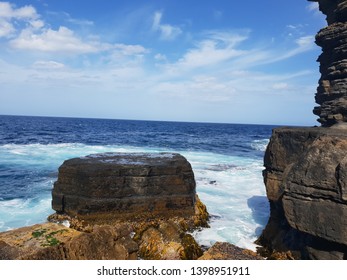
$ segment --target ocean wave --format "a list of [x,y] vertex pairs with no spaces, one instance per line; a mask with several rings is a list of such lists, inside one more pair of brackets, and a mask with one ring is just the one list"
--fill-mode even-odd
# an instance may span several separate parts
[[258,140],[254,140],[251,144],[251,148],[255,150],[264,152],[266,150],[267,146],[269,143],[269,139],[262,139]]
[[24,226],[32,225],[32,224],[45,222],[48,216],[54,212],[51,208],[51,199],[49,194],[49,196],[38,198],[21,199],[17,198],[9,200],[4,200],[0,201],[0,231],[5,231]]
[[[254,219],[251,205],[247,205],[247,200],[255,195],[265,195],[265,189],[263,185],[261,173],[263,159],[251,157],[250,158],[232,155],[224,155],[219,153],[185,150],[168,150],[163,148],[123,146],[119,145],[90,145],[79,143],[58,143],[56,144],[10,144],[0,145],[0,165],[7,165],[16,170],[31,169],[41,171],[33,174],[42,178],[32,178],[31,183],[26,179],[22,184],[35,191],[35,195],[42,195],[42,197],[18,198],[7,200],[0,200],[0,231],[46,221],[48,215],[52,213],[51,204],[51,198],[52,174],[57,171],[63,161],[70,158],[109,152],[131,153],[136,152],[177,152],[185,156],[192,165],[197,185],[197,192],[201,199],[206,205],[209,211],[214,217],[211,222],[211,227],[195,233],[200,244],[208,246],[217,241],[226,241],[252,249],[254,248],[252,241],[256,239],[255,235],[257,228],[264,226]],[[267,140],[258,140],[251,143],[264,149],[267,144]],[[268,209],[264,207],[258,207],[265,217],[268,215]]]

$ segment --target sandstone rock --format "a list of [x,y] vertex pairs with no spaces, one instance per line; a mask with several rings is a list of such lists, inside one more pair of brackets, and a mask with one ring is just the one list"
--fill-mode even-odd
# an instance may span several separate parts
[[144,224],[144,228],[136,233],[134,239],[138,241],[139,247],[139,256],[144,259],[159,260],[192,260],[196,259],[202,255],[202,250],[191,235],[186,233],[177,222],[173,220],[166,221],[154,222],[151,224]]
[[279,128],[274,130],[264,158],[265,171],[264,176],[271,211],[269,223],[258,241],[271,250],[284,251],[293,250],[300,254],[296,258],[337,258],[347,258],[347,231],[346,170],[347,131],[339,129],[319,127],[321,128]]
[[59,213],[64,213],[80,219],[91,221],[111,221],[117,219],[140,218],[154,216],[164,216],[168,217],[179,216],[193,216],[195,211],[195,183],[193,171],[188,161],[182,155],[167,153],[148,154],[140,153],[131,154],[117,153],[108,153],[87,156],[82,158],[77,158],[65,161],[59,169],[58,179],[52,192],[52,207]]
[[130,238],[130,229],[126,227],[95,226],[90,233],[82,232],[54,223],[46,223],[0,233],[0,259],[4,260],[7,259],[11,260],[15,259],[32,260],[101,260],[106,259],[113,260],[118,259],[127,260],[133,260],[137,258],[138,245]]
[[236,246],[226,242],[216,242],[213,246],[206,251],[199,259],[200,260],[259,260],[264,259],[261,257],[256,253],[252,251],[245,249],[240,248]]

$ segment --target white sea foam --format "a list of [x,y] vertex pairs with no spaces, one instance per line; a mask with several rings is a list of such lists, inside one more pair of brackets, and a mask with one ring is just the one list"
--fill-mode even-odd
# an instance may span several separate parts
[[251,143],[251,147],[256,150],[261,151],[265,151],[269,142],[269,139],[262,139],[260,140],[255,140]]
[[39,199],[15,199],[4,201],[0,201],[0,231],[5,231],[24,226],[32,225],[38,223],[44,222],[48,216],[54,212],[51,208],[51,200],[49,196],[46,197]]
[[[212,217],[210,227],[193,233],[201,245],[211,246],[215,241],[227,241],[237,245],[251,249],[255,248],[254,241],[259,236],[261,229],[265,226],[269,213],[269,208],[263,183],[261,172],[263,168],[261,159],[255,159],[204,152],[182,151],[169,151],[162,149],[119,146],[93,146],[72,143],[70,144],[57,144],[43,145],[39,144],[19,145],[10,144],[0,146],[0,164],[10,164],[19,168],[24,166],[39,170],[43,169],[55,174],[51,179],[37,182],[27,182],[43,190],[38,197],[23,199],[0,200],[0,231],[7,230],[36,223],[44,222],[49,214],[53,212],[51,208],[51,190],[58,168],[66,159],[107,152],[138,153],[176,152],[185,156],[192,165],[197,183],[197,192],[201,199],[206,205]],[[265,149],[267,142],[261,140],[253,143],[257,149]]]

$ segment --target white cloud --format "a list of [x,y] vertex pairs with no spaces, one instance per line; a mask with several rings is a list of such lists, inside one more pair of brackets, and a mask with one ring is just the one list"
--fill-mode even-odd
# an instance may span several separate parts
[[[113,55],[122,56],[139,56],[149,52],[141,45],[112,44],[102,42],[98,37],[90,35],[84,38],[79,36],[72,30],[64,26],[60,26],[57,30],[48,27],[43,20],[40,19],[40,16],[32,6],[25,6],[20,8],[16,8],[12,5],[6,2],[0,2],[0,37],[6,37],[11,39],[7,42],[12,49],[27,51],[51,53],[57,53],[69,55],[73,54],[75,55],[108,52]],[[85,20],[79,20],[73,19],[68,13],[63,13],[69,22],[82,25],[92,25],[93,22]],[[22,22],[21,29],[18,26],[18,21]],[[16,23],[17,31],[12,21]]]
[[159,53],[154,56],[155,60],[160,61],[167,61],[167,59],[166,55]]
[[282,83],[276,83],[272,85],[272,88],[276,90],[281,90],[286,89],[288,88],[288,84],[284,82],[280,82]]
[[3,37],[7,37],[14,33],[15,32],[15,28],[14,27],[10,22],[0,18],[0,38]]
[[10,19],[14,18],[17,19],[33,19],[38,18],[38,15],[34,7],[30,6],[25,6],[20,8],[16,8],[8,2],[0,2],[0,18],[5,18]]
[[163,15],[162,12],[155,12],[153,19],[152,29],[155,31],[161,32],[160,33],[160,38],[163,40],[173,40],[182,33],[182,30],[178,27],[171,25],[167,24],[163,24],[161,23],[162,15]]
[[215,65],[243,55],[245,51],[236,48],[237,45],[247,39],[248,35],[243,35],[232,32],[226,32],[210,31],[205,33],[206,38],[197,43],[195,48],[188,50],[176,63],[169,66],[172,70],[182,71],[183,70],[191,70],[197,68]]
[[31,22],[30,20],[30,25],[35,29],[40,29],[44,27],[45,23],[41,20],[32,20]]
[[13,22],[27,20],[31,21],[34,23],[38,20],[39,16],[36,11],[32,6],[25,6],[20,8],[16,8],[8,2],[0,2],[0,38],[3,37],[9,37],[13,35],[16,31],[16,28],[14,27]]
[[148,51],[147,49],[140,45],[132,45],[120,44],[116,44],[113,46],[115,50],[119,51],[122,55],[130,56],[135,55],[139,55],[147,53]]
[[75,53],[81,54],[84,53],[90,53],[97,52],[99,46],[95,46],[93,42],[92,43],[84,42],[75,35],[73,31],[65,27],[61,26],[58,30],[47,29],[42,31],[41,33],[35,33],[30,29],[24,29],[17,38],[10,41],[10,44],[13,48],[18,49],[34,51],[52,52]]
[[33,68],[41,70],[55,70],[62,69],[66,66],[64,64],[54,61],[45,61],[42,60],[34,62],[33,67]]
[[269,52],[266,52],[267,56],[263,62],[267,63],[267,64],[276,62],[291,58],[302,53],[312,50],[316,47],[315,43],[315,37],[312,35],[306,35],[308,36],[303,36],[298,38],[294,40],[295,46],[295,47],[287,51],[283,51],[279,54],[278,52],[274,55]]
[[94,22],[89,20],[83,19],[78,19],[71,17],[71,15],[67,13],[64,13],[64,14],[66,17],[67,18],[66,21],[73,24],[84,26],[90,26],[94,25]]
[[313,35],[309,35],[307,36],[303,36],[299,38],[295,41],[298,46],[303,49],[310,49],[314,46],[314,42],[315,38]]

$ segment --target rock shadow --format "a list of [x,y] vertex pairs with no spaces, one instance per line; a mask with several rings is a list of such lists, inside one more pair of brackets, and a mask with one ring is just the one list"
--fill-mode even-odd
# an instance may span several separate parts
[[268,221],[270,214],[270,208],[268,198],[265,196],[253,196],[247,200],[247,204],[248,206],[252,211],[252,215],[255,222],[260,225],[256,230],[255,232],[257,236],[260,236]]

